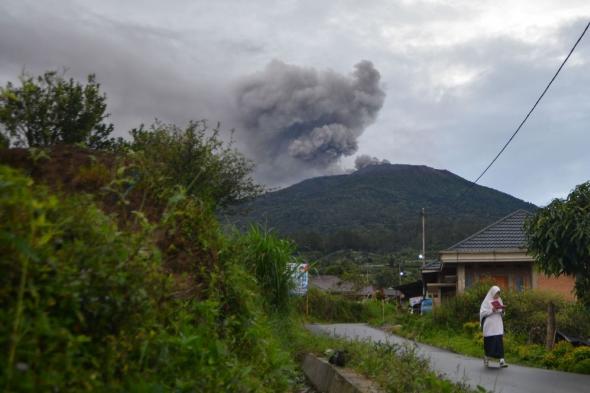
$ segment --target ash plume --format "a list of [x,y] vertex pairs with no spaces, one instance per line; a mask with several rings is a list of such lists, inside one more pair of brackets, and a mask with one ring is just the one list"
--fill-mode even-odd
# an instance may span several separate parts
[[381,160],[381,159],[367,155],[361,155],[355,158],[355,167],[357,170],[373,165],[390,164],[389,160],[384,159]]
[[333,170],[340,157],[354,154],[358,148],[357,140],[367,126],[373,123],[385,100],[385,93],[380,85],[380,75],[371,62],[364,60],[355,65],[354,70],[350,75],[342,75],[332,71],[323,71],[286,64],[275,60],[268,64],[264,71],[243,78],[237,83],[236,96],[239,130],[244,133],[241,138],[257,162],[260,176],[271,183],[296,175],[322,174]]

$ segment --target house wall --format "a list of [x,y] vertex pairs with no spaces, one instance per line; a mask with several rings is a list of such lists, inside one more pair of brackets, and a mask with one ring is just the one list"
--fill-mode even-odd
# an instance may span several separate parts
[[539,272],[535,272],[536,279],[535,286],[536,289],[551,291],[562,295],[565,299],[570,300],[575,300],[575,295],[573,291],[575,283],[575,278],[568,276],[550,277],[544,274]]
[[479,263],[464,263],[462,267],[457,269],[458,273],[458,283],[457,292],[461,293],[479,281],[485,279],[490,279],[503,289],[524,290],[533,286],[532,267],[532,263],[521,262],[511,263],[507,262],[503,263]]

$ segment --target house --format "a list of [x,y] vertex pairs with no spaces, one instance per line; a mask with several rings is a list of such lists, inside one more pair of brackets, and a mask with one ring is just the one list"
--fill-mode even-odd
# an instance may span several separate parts
[[427,292],[434,300],[436,305],[448,297],[461,293],[478,281],[484,278],[490,278],[503,289],[523,290],[531,288],[557,292],[567,299],[573,300],[574,278],[569,276],[549,277],[535,269],[533,265],[534,259],[527,253],[524,229],[524,222],[533,213],[520,209],[488,226],[480,231],[439,253],[439,260],[423,266],[422,272]]

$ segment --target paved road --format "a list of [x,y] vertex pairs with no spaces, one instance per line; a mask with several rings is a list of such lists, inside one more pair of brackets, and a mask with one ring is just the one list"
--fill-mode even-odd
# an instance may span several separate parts
[[418,354],[429,359],[433,370],[448,379],[457,382],[464,382],[475,388],[478,384],[489,390],[498,393],[575,393],[590,392],[590,375],[584,375],[512,365],[505,369],[484,367],[481,359],[456,354],[442,349],[414,342],[382,331],[363,324],[326,324],[324,325],[308,325],[308,329],[315,332],[353,339],[366,340],[416,346]]

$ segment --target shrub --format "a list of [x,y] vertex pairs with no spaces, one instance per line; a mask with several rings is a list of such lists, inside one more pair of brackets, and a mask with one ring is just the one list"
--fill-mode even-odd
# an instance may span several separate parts
[[59,386],[75,390],[83,390],[109,383],[123,370],[134,371],[126,362],[138,344],[138,325],[149,329],[154,320],[155,303],[167,286],[167,278],[157,272],[157,251],[145,239],[144,233],[129,234],[118,231],[115,224],[85,197],[58,199],[47,194],[46,190],[34,188],[31,180],[21,176],[13,170],[0,166],[0,247],[2,275],[0,279],[0,345],[8,355],[1,360],[3,385],[20,390],[29,387],[44,390]]
[[573,350],[573,355],[576,362],[580,362],[587,359],[590,359],[590,347],[582,346],[578,347]]
[[573,366],[571,370],[572,372],[584,374],[590,374],[590,359],[584,359],[578,363]]
[[558,328],[574,336],[586,338],[586,339],[590,338],[590,310],[580,303],[564,303],[559,307],[556,317],[556,321]]
[[306,297],[301,297],[296,300],[297,306],[302,315],[308,307],[310,319],[320,321],[343,322],[365,322],[371,318],[368,308],[363,305],[363,303],[348,299],[338,295],[329,294],[315,288],[309,288]]
[[261,292],[269,305],[276,311],[287,311],[289,300],[289,292],[294,284],[292,277],[293,269],[290,265],[291,262],[296,262],[293,256],[296,247],[292,242],[278,237],[272,233],[256,227],[251,227],[249,231],[238,240],[242,262],[256,279]]
[[477,321],[473,322],[467,322],[463,324],[463,330],[467,333],[471,335],[473,335],[477,333],[481,330],[480,323]]
[[[260,306],[261,300],[256,283],[241,262],[240,255],[221,240],[215,226],[205,233],[203,222],[190,227],[190,223],[206,219],[206,215],[192,199],[172,201],[160,225],[151,224],[140,212],[135,212],[138,224],[132,232],[124,230],[94,205],[90,197],[51,196],[44,188],[35,187],[31,180],[8,168],[0,166],[0,276],[0,349],[8,355],[0,357],[0,385],[8,391],[236,391],[245,392],[281,392],[287,390],[294,374],[294,364],[277,340]],[[172,231],[173,224],[184,241],[206,242],[208,249],[220,253],[211,270],[203,269],[200,283],[210,286],[199,298],[178,295],[176,284],[162,268],[161,254],[153,241],[161,237],[161,227]],[[199,266],[199,255],[194,255],[194,266]]]
[[132,141],[129,147],[132,156],[144,169],[142,173],[144,180],[151,187],[164,192],[177,186],[183,187],[188,195],[194,196],[203,201],[211,202],[216,206],[224,206],[242,199],[258,195],[263,189],[253,181],[250,174],[254,164],[232,147],[231,143],[227,145],[218,138],[218,128],[211,130],[205,121],[192,121],[183,129],[172,124],[156,122],[148,131],[142,127],[131,131]]
[[544,356],[543,361],[544,365],[550,368],[558,368],[566,355],[567,354],[572,352],[574,347],[570,343],[565,341],[561,341],[556,344],[551,352],[549,352]]
[[111,170],[101,163],[97,162],[90,165],[83,166],[79,168],[74,183],[86,189],[91,187],[95,189],[99,189],[104,186],[108,184],[113,177]]
[[540,361],[544,359],[545,351],[543,347],[539,345],[519,345],[517,348],[517,353],[520,358],[525,360],[536,361]]

